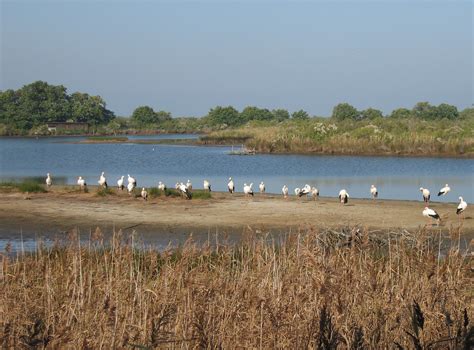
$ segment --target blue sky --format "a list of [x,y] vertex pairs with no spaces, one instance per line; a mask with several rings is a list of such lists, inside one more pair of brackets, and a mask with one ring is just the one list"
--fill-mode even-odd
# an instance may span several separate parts
[[117,115],[129,115],[138,105],[149,105],[158,110],[170,111],[175,116],[202,116],[215,105],[232,105],[240,110],[248,105],[270,108],[304,109],[312,115],[330,115],[333,106],[340,102],[348,102],[360,109],[371,107],[378,108],[387,113],[400,106],[411,107],[418,101],[429,101],[434,104],[446,102],[464,108],[473,104],[473,5],[471,1],[312,1],[154,1],[1,1],[1,54],[0,89],[18,88],[36,80],[65,85],[70,93],[78,91],[101,95]]

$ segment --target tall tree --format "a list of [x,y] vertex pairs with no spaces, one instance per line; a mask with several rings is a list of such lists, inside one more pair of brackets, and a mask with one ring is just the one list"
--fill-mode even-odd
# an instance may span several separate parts
[[112,120],[114,116],[112,112],[107,109],[105,102],[100,96],[91,96],[86,93],[75,92],[71,96],[70,100],[71,110],[71,119],[77,122],[87,122],[94,125],[103,124],[107,123]]
[[391,114],[390,113],[390,118],[404,119],[408,118],[412,115],[411,111],[405,108],[400,108],[393,110]]
[[380,110],[372,108],[368,108],[368,109],[362,111],[359,118],[362,119],[374,120],[376,119],[383,118],[383,114]]
[[443,103],[435,107],[434,113],[436,118],[438,119],[442,119],[444,118],[453,120],[458,118],[459,117],[459,113],[457,107],[444,103]]
[[356,108],[351,105],[347,103],[340,103],[333,108],[332,117],[333,118],[339,121],[345,120],[348,119],[357,120],[359,117],[359,113]]
[[219,106],[215,106],[217,107],[211,109],[208,114],[207,117],[210,123],[214,125],[220,125],[235,126],[243,124],[244,122],[240,116],[238,111],[234,107],[230,106],[225,107]]
[[301,109],[301,110],[296,111],[292,113],[291,117],[295,120],[308,120],[309,118],[309,114],[305,111]]
[[245,122],[253,120],[261,120],[259,121],[272,120],[273,116],[271,112],[267,109],[263,109],[253,106],[248,106],[244,108],[244,109],[240,114],[240,116],[243,122]]
[[282,121],[286,120],[290,118],[290,115],[288,111],[284,109],[274,109],[273,111],[272,109],[273,118],[278,121]]

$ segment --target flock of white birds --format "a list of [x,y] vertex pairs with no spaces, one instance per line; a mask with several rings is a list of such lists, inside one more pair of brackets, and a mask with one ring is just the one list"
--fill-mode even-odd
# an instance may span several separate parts
[[[431,198],[430,191],[426,188],[421,187],[420,189],[424,201],[426,205],[422,213],[424,217],[426,217],[430,220],[436,219],[438,226],[441,219],[439,214],[433,209],[428,206]],[[315,201],[319,196],[319,190],[305,183],[304,187],[294,189],[295,196],[301,197],[311,195]],[[186,184],[178,181],[175,185],[175,189],[179,191],[182,196],[187,199],[192,199],[192,182],[188,179]],[[131,195],[137,185],[136,179],[128,174],[127,185],[127,191]],[[246,197],[254,196],[253,183],[248,184],[244,182],[243,191]],[[344,204],[348,203],[349,194],[345,189],[341,189],[338,196],[340,203]],[[467,204],[463,199],[463,197],[459,197],[459,203],[456,212],[457,215],[461,214],[466,210]],[[107,181],[104,172],[102,172],[98,181],[99,186],[106,188],[108,187]],[[437,196],[445,196],[452,190],[447,183],[444,187],[439,190]],[[233,194],[235,191],[235,184],[232,177],[229,177],[227,186],[229,193]],[[79,176],[76,184],[83,190],[87,185],[85,179]],[[378,196],[378,189],[372,184],[370,190],[371,197],[375,200]],[[125,185],[123,175],[117,181],[117,188],[124,191]],[[289,187],[285,184],[282,188],[282,194],[284,198],[288,198],[289,194]],[[203,189],[210,192],[212,187],[208,180],[204,180],[203,185]],[[145,200],[149,199],[147,190],[143,187],[141,191],[141,197]],[[49,172],[46,178],[46,183],[47,187],[52,186],[52,178]],[[158,189],[164,191],[168,188],[166,185],[159,180]],[[263,194],[266,190],[263,180],[259,185],[259,192]]]

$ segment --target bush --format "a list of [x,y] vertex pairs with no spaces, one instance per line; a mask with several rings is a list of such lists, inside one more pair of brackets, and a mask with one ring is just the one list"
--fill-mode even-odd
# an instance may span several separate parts
[[96,194],[103,197],[109,195],[115,195],[115,192],[109,187],[105,188],[103,187],[99,187]]

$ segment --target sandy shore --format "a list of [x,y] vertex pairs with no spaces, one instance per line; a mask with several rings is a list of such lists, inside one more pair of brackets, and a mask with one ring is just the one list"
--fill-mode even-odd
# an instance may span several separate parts
[[[97,189],[92,187],[88,193],[79,193],[63,188],[54,188],[47,193],[25,195],[18,192],[0,193],[0,233],[13,232],[64,232],[76,227],[89,231],[99,227],[105,230],[118,229],[134,229],[140,233],[164,233],[227,230],[238,232],[248,227],[257,230],[300,228],[305,226],[320,227],[362,226],[367,228],[384,230],[400,228],[415,230],[425,226],[438,232],[438,226],[427,225],[428,221],[421,215],[425,204],[420,201],[408,201],[351,199],[347,205],[341,205],[336,198],[321,198],[315,202],[311,199],[293,197],[286,199],[276,195],[257,195],[250,199],[240,194],[217,193],[213,192],[212,199],[190,200],[161,197],[150,199],[146,202],[139,198],[130,197],[126,192],[113,191],[117,194],[104,197],[97,196]],[[437,211],[443,219],[440,228],[446,232],[452,227],[458,227],[461,223],[455,213],[457,203],[432,203],[431,207]],[[466,239],[474,238],[474,222],[469,206],[463,221],[462,232]]]

